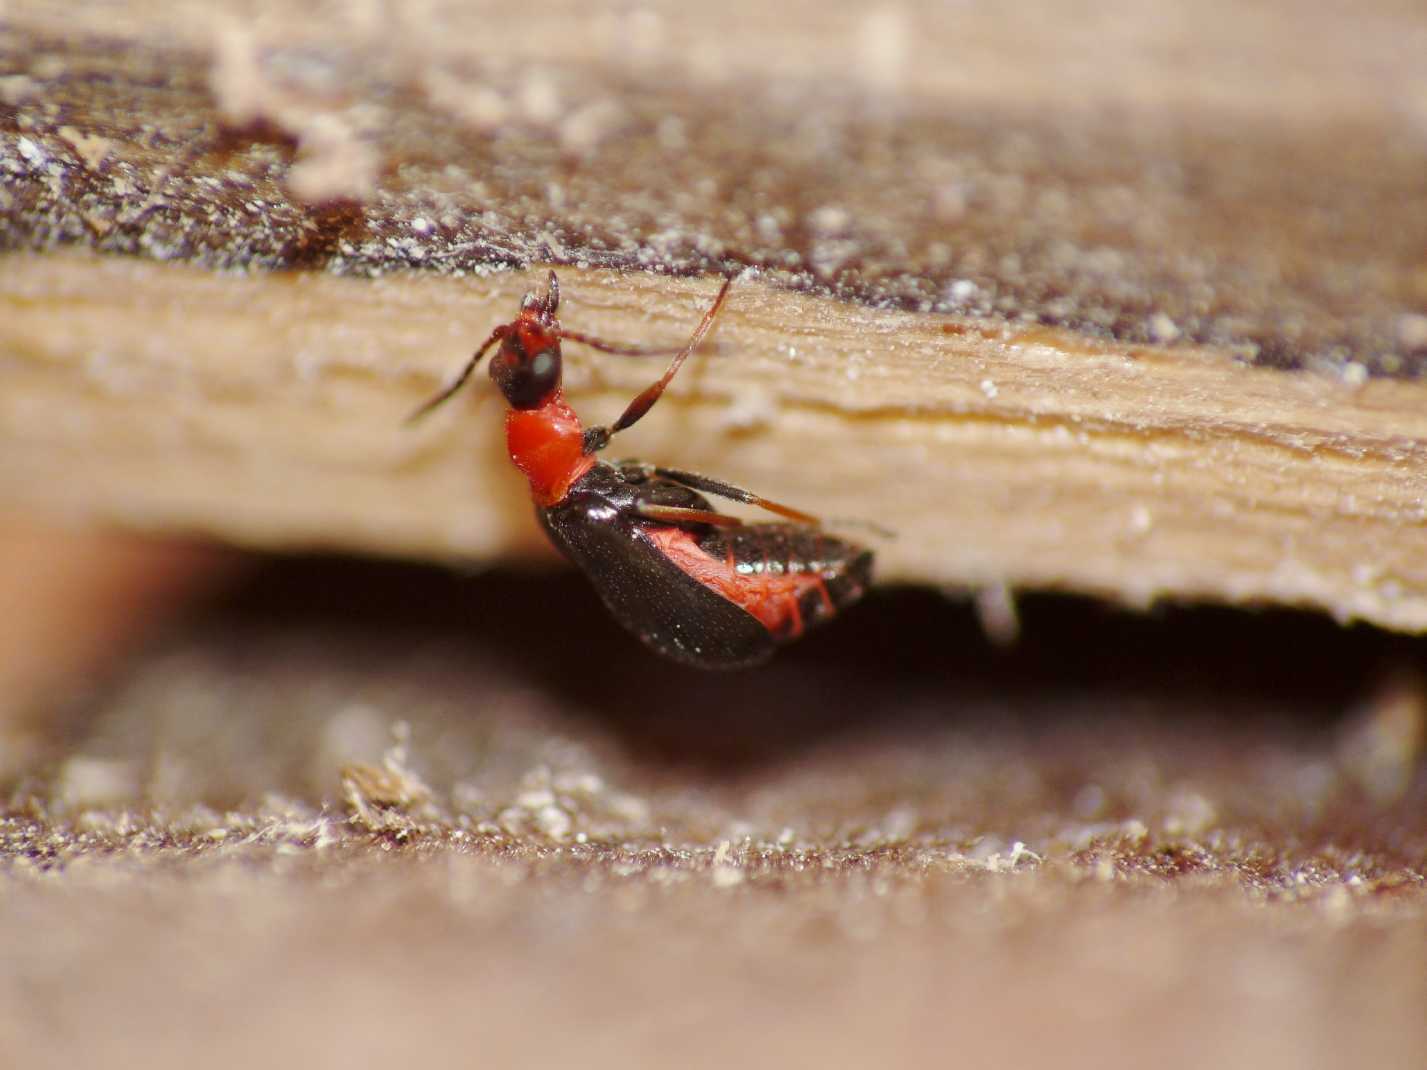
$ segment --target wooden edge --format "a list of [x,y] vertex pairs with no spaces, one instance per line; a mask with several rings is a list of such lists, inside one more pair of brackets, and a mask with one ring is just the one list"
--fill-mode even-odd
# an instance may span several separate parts
[[[881,579],[974,588],[1027,587],[1089,591],[1138,606],[1165,598],[1307,605],[1401,630],[1427,628],[1427,544],[1422,523],[1427,477],[1427,388],[1409,381],[1353,381],[1248,368],[1220,351],[1091,343],[1061,332],[952,317],[881,312],[773,289],[748,276],[736,285],[710,355],[692,363],[657,411],[611,450],[729,479],[822,515],[869,519],[897,532],[876,545]],[[503,456],[499,399],[484,381],[418,430],[403,429],[401,417],[442,382],[548,269],[463,279],[393,276],[372,280],[284,274],[241,277],[178,265],[70,253],[0,258],[0,353],[5,354],[7,388],[0,397],[0,498],[8,505],[145,530],[195,533],[256,547],[310,547],[487,562],[541,546],[522,484]],[[607,338],[662,345],[686,338],[717,283],[561,269],[566,324]],[[588,355],[572,345],[568,380],[574,406],[592,420],[606,419],[657,372],[640,360]]]

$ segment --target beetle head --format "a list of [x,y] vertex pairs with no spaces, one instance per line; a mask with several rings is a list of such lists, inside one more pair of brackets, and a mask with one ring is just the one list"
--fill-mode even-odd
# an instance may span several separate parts
[[513,408],[530,410],[541,407],[562,384],[562,360],[557,312],[559,300],[558,282],[552,271],[545,294],[530,293],[524,297],[518,318],[509,326],[489,367],[490,375]]

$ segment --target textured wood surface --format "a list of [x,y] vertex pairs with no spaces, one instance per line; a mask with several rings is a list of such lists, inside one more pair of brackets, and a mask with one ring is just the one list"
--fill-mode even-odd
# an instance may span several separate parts
[[[1007,50],[1005,23],[975,14],[824,8],[809,22],[746,13],[748,34],[713,33],[710,13],[613,14],[557,5],[525,13],[515,33],[496,11],[352,14],[260,6],[248,20],[212,19],[202,6],[135,4],[90,14],[80,26],[45,4],[15,4],[0,40],[8,71],[1,86],[0,349],[5,363],[0,494],[9,505],[273,547],[318,546],[486,562],[535,545],[518,480],[504,471],[489,390],[414,435],[399,433],[396,419],[455,366],[550,262],[563,267],[571,323],[633,341],[676,341],[698,314],[713,282],[669,278],[751,267],[719,332],[720,348],[622,449],[742,482],[825,514],[879,521],[901,537],[879,548],[884,576],[966,588],[1086,590],[1138,605],[1163,597],[1304,604],[1406,630],[1427,627],[1421,355],[1427,351],[1422,67],[1410,61],[1424,28],[1412,11],[1385,5],[1344,32],[1332,14],[1269,8],[1228,36],[1212,6],[1186,16],[1127,11]],[[576,404],[598,418],[650,374],[617,361],[578,361],[572,374]],[[1077,58],[1087,34],[1101,43],[1104,65]],[[798,47],[779,49],[776,28],[796,26]]]
[[[1427,387],[1389,378],[1349,386],[1336,378],[1246,367],[1213,350],[1125,348],[1055,330],[865,309],[748,280],[736,288],[712,352],[696,360],[669,399],[611,451],[716,474],[832,517],[875,520],[898,536],[876,541],[882,578],[975,588],[1028,587],[1086,590],[1142,606],[1162,597],[1302,603],[1412,631],[1427,626],[1427,444]],[[320,546],[476,562],[541,548],[521,482],[504,457],[500,398],[482,375],[460,401],[413,431],[401,419],[459,365],[467,350],[544,278],[540,270],[464,280],[394,276],[368,281],[319,275],[232,277],[190,267],[69,254],[0,260],[0,339],[9,354],[0,430],[8,439],[0,490],[12,505],[273,547]],[[563,273],[566,323],[610,338],[679,343],[710,300],[714,285],[570,269]],[[648,362],[589,358],[572,350],[573,402],[590,420],[608,420],[655,374]]]

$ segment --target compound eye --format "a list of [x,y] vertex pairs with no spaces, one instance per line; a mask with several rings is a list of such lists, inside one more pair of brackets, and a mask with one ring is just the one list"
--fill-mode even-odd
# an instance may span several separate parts
[[548,348],[533,355],[530,360],[529,373],[533,380],[538,383],[544,384],[547,391],[554,386],[559,370],[559,356],[555,349]]

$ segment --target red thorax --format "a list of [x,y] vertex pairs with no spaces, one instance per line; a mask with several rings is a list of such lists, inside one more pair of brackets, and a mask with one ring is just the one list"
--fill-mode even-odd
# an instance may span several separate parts
[[583,428],[577,415],[564,400],[562,390],[557,387],[538,409],[509,409],[506,416],[507,446],[512,462],[527,476],[536,505],[549,507],[563,500],[571,485],[594,466],[595,458],[583,450]]

